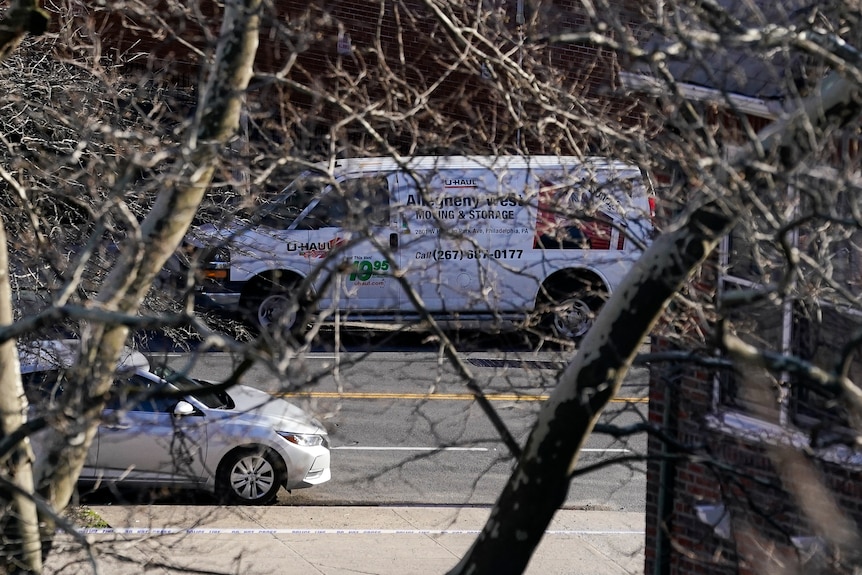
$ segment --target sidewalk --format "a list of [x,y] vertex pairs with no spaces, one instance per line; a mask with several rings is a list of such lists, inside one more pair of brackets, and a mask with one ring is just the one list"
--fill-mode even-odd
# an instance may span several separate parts
[[[91,507],[111,528],[86,530],[100,572],[113,575],[149,573],[166,574],[182,573],[183,566],[201,572],[252,575],[442,575],[452,568],[473,542],[488,515],[488,508],[420,507],[237,507],[225,508],[205,506],[108,506]],[[643,573],[643,513],[561,510],[557,514],[526,571],[532,575],[626,575]],[[94,573],[92,565],[72,561],[72,548],[80,548],[65,535],[57,543],[73,546],[57,549],[47,566],[46,573]]]

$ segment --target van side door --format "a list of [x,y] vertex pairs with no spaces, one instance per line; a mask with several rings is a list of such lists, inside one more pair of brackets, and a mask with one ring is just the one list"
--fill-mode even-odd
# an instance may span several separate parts
[[399,174],[400,210],[402,234],[402,266],[411,285],[421,298],[429,311],[437,313],[478,313],[494,310],[497,302],[492,278],[488,274],[488,265],[493,254],[489,252],[492,232],[500,227],[509,227],[503,217],[514,218],[514,208],[499,205],[499,183],[494,171],[482,168],[447,168],[439,170],[428,170]]

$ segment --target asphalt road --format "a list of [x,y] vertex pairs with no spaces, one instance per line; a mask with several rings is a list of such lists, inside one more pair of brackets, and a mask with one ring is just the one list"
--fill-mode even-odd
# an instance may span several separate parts
[[[302,357],[286,357],[281,363],[281,371],[258,364],[241,379],[245,383],[288,398],[318,416],[330,431],[332,450],[332,479],[328,484],[279,496],[280,505],[485,505],[493,503],[512,470],[513,461],[503,442],[467,389],[456,369],[436,352],[411,350],[372,352],[361,350],[342,353],[318,352]],[[558,370],[572,352],[472,351],[459,355],[463,366],[486,393],[514,437],[522,444],[530,431],[543,398],[553,388]],[[573,481],[566,508],[644,512],[645,462],[607,465]],[[647,370],[635,368],[629,376],[619,397],[606,410],[601,422],[623,426],[643,421],[646,416]],[[171,353],[152,358],[188,370],[197,378],[223,380],[237,364],[236,359],[221,353],[195,355]],[[646,436],[637,436],[622,441],[595,434],[588,440],[579,467],[646,452]]]

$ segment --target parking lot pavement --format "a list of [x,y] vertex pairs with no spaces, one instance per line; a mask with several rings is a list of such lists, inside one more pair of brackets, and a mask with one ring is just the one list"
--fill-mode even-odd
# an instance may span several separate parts
[[[302,575],[422,575],[447,573],[468,549],[488,516],[489,508],[439,507],[226,507],[163,505],[139,506],[104,505],[90,508],[111,527],[82,530],[90,541],[99,573],[124,574],[154,573],[165,574],[182,573],[184,568],[207,573]],[[526,571],[533,575],[627,575],[643,572],[644,514],[628,512],[559,510]],[[49,560],[46,573],[94,573],[93,567],[83,562],[83,553],[71,551],[75,544],[65,535],[58,543],[72,547],[59,547]]]

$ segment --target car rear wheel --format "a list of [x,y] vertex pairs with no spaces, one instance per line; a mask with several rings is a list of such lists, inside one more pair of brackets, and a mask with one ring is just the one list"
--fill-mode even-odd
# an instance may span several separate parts
[[226,457],[219,468],[217,478],[217,494],[220,500],[226,503],[252,505],[266,505],[274,501],[280,487],[285,483],[285,474],[284,467],[278,458],[269,451],[246,449],[233,452]]

